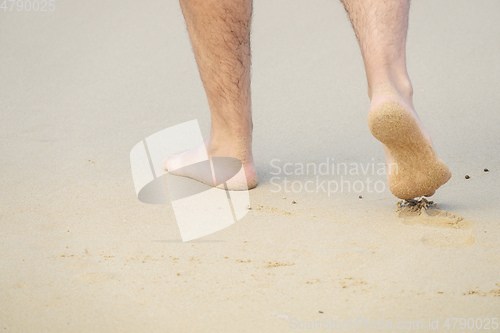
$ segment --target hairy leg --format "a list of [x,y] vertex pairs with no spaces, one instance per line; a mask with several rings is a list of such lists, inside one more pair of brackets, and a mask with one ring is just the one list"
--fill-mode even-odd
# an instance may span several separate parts
[[364,62],[368,85],[368,92],[371,102],[368,118],[368,124],[373,135],[383,143],[388,165],[388,182],[392,193],[399,198],[408,199],[420,196],[430,196],[452,176],[449,169],[439,158],[433,147],[431,139],[414,110],[412,85],[406,67],[406,41],[410,0],[341,0],[349,16],[359,44]]
[[[227,182],[227,186],[231,189],[240,190],[255,187],[257,183],[257,177],[254,166],[252,152],[252,126],[250,80],[251,55],[250,50],[250,34],[252,11],[252,0],[179,0],[184,16],[198,67],[210,108],[211,118],[210,138],[206,140],[205,147],[209,157],[231,157],[242,161],[243,168],[241,172]],[[211,185],[215,185],[212,178],[208,180],[192,170],[183,172],[183,167],[204,159],[201,147],[195,147],[193,150],[166,158],[164,164],[165,168],[171,173],[196,179]]]

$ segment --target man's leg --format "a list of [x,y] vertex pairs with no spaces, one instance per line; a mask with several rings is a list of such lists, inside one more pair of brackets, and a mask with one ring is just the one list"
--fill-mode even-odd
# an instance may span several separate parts
[[[252,129],[250,79],[251,56],[250,51],[250,34],[252,10],[252,0],[179,0],[187,26],[201,78],[203,83],[211,113],[211,125],[210,138],[205,141],[205,146],[209,157],[231,157],[240,160],[243,164],[245,178],[239,173],[227,183],[229,189],[245,189],[255,187],[257,183],[257,176],[254,166],[252,152]],[[167,158],[164,163],[165,168],[172,173],[196,179],[214,186],[212,179],[204,179],[202,173],[198,174],[191,169],[187,174],[179,168],[198,162],[203,159],[202,147],[197,147],[190,151]]]
[[440,160],[435,151],[430,137],[424,128],[415,112],[412,99],[413,91],[406,67],[406,40],[410,0],[341,0],[349,16],[362,52],[368,83],[368,92],[371,102],[368,118],[368,124],[373,135],[383,143],[388,165],[388,182],[392,193],[399,198],[408,199],[420,196],[430,196],[452,176],[445,164]]

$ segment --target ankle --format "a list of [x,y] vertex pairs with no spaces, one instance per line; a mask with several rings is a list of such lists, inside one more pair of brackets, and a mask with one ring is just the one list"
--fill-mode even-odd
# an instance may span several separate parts
[[206,142],[207,153],[211,156],[221,156],[238,158],[245,164],[253,161],[252,150],[252,141],[251,137],[243,137],[240,135],[236,135],[232,136],[211,136]]
[[210,130],[210,140],[211,144],[216,145],[220,145],[225,146],[235,144],[241,145],[246,143],[244,142],[251,142],[253,125],[251,120],[247,123],[243,123],[241,127],[239,124],[227,124],[221,125],[212,123]]
[[371,101],[376,97],[385,96],[394,96],[404,100],[407,103],[412,104],[413,96],[413,88],[410,79],[406,73],[401,75],[385,75],[377,77],[369,81],[368,90],[368,94]]

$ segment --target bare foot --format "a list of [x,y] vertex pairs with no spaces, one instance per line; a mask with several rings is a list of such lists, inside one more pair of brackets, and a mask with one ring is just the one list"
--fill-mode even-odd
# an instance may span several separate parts
[[373,97],[368,118],[368,124],[371,132],[376,139],[383,143],[388,167],[388,182],[391,192],[397,197],[403,199],[411,199],[416,197],[433,195],[437,189],[448,181],[451,176],[450,170],[438,156],[434,148],[430,137],[426,132],[412,106],[396,96],[384,95]]
[[247,149],[230,145],[219,145],[215,144],[208,139],[202,144],[188,151],[170,156],[165,159],[163,163],[164,169],[171,174],[191,178],[199,181],[208,185],[230,190],[246,190],[256,187],[258,180],[251,152]]

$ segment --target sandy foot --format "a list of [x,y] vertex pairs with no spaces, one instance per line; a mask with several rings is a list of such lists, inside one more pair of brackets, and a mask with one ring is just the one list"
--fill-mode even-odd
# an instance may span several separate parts
[[374,137],[384,144],[388,167],[388,182],[391,192],[397,197],[403,199],[410,199],[422,196],[430,196],[451,177],[451,172],[441,159],[437,155],[430,139],[425,133],[415,114],[401,103],[394,101],[387,101],[380,104],[368,114],[368,123],[370,130]]

